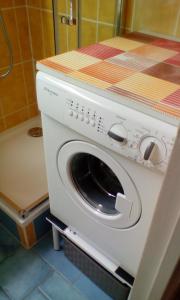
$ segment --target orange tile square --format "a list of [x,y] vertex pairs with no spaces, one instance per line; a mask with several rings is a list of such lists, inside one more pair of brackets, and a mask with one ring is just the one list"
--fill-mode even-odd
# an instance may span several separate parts
[[135,73],[135,71],[122,67],[106,62],[100,62],[82,69],[79,71],[93,77],[97,78],[103,81],[113,84],[118,82],[122,80]]
[[145,45],[140,47],[130,51],[130,52],[147,58],[152,59],[159,62],[163,61],[177,54],[177,52],[175,51],[162,48],[150,45]]
[[120,88],[151,100],[158,102],[166,97],[178,89],[178,85],[173,83],[168,82],[164,80],[153,77],[152,76],[140,73],[136,73],[128,78],[116,84],[116,86]]
[[76,71],[73,72],[69,74],[68,75],[73,78],[79,80],[80,80],[88,84],[101,88],[101,89],[105,89],[111,86],[111,84],[96,78],[80,72]]

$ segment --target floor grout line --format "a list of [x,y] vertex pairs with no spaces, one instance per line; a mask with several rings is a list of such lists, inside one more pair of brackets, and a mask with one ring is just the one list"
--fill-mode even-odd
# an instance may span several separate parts
[[41,288],[42,287],[38,287],[38,289],[43,296],[47,299],[50,300],[54,300],[48,296]]

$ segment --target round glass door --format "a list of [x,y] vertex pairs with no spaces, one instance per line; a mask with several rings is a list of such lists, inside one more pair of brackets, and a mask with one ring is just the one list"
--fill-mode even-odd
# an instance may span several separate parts
[[141,203],[139,195],[135,185],[125,168],[121,165],[119,156],[112,152],[111,155],[95,145],[82,141],[69,141],[60,148],[57,154],[57,168],[59,173],[60,179],[64,186],[64,192],[66,195],[66,205],[72,210],[74,206],[76,212],[77,207],[80,208],[78,215],[80,217],[82,213],[86,213],[87,217],[89,216],[106,225],[115,228],[127,228],[132,226],[139,220],[141,213]]
[[103,161],[96,157],[90,154],[84,153],[79,153],[74,155],[70,163],[70,170],[73,181],[78,192],[83,196],[84,200],[88,202],[91,206],[100,212],[111,215],[120,213],[117,211],[115,206],[116,202],[116,197],[118,193],[123,194],[124,196],[124,191],[122,186],[116,175],[114,173]]

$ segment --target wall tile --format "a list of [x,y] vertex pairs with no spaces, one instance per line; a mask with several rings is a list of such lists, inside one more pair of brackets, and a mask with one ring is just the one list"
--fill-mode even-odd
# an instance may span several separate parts
[[26,0],[14,0],[14,5],[17,6],[26,5]]
[[54,46],[54,31],[53,20],[53,16],[51,12],[43,11],[42,12],[42,16],[43,34],[43,40],[45,52],[45,57],[47,57],[55,55]]
[[96,43],[96,23],[94,23],[86,21],[82,21],[81,24],[81,44],[80,46],[82,47],[92,44]]
[[77,48],[77,27],[73,25],[74,26],[69,26],[68,29],[68,49],[69,51],[73,50]]
[[28,104],[32,104],[32,103],[36,102],[36,98],[35,83],[34,77],[33,66],[32,61],[31,61],[23,64],[23,65],[25,80],[26,89],[28,98]]
[[28,118],[28,110],[29,109],[25,108],[20,111],[14,113],[5,117],[6,127],[6,128],[10,128],[15,126],[22,122],[26,121]]
[[157,1],[147,0],[148,1],[137,0],[136,2],[136,6],[134,24],[134,30],[137,31],[141,30],[146,31],[172,36],[174,35],[174,31],[176,24],[176,22],[180,8],[180,4],[179,0],[167,1],[155,0]]
[[32,49],[33,54],[33,58],[37,59],[36,60],[44,58],[43,41],[43,35],[41,19],[41,11],[33,8],[29,8],[29,15],[30,27],[31,33],[32,45],[33,51]]
[[59,25],[59,38],[60,42],[59,40],[60,53],[64,53],[64,52],[68,51],[68,49],[67,42],[68,44],[67,35],[67,29],[68,31],[67,25],[62,24],[59,20],[58,27]]
[[114,26],[111,26],[99,24],[98,27],[98,42],[108,39],[113,37],[114,33]]
[[91,19],[95,19],[96,21],[97,17],[97,0],[81,0],[81,11],[82,17],[83,17]]
[[41,5],[41,0],[27,0],[27,5],[35,7],[39,7],[40,9]]
[[38,108],[37,103],[33,103],[35,104],[29,105],[28,109],[29,117],[30,118],[34,117],[39,114],[39,112]]
[[59,13],[66,13],[66,0],[57,0],[57,8]]
[[2,118],[0,118],[0,132],[4,131],[6,129],[5,126],[5,125]]
[[0,0],[0,8],[5,8],[14,6],[13,5],[13,0]]
[[100,1],[99,14],[99,20],[101,21],[110,23],[114,23],[116,8],[116,0],[106,1],[102,0],[98,0]]
[[25,7],[21,7],[23,8],[17,8],[16,11],[17,20],[18,28],[19,39],[20,43],[22,58],[23,60],[27,60],[31,59],[32,55],[30,45],[29,34],[28,25],[27,12]]
[[48,9],[52,10],[52,0],[42,0],[41,4],[41,8]]
[[178,22],[176,34],[176,37],[180,38],[180,13],[179,15]]
[[26,105],[26,97],[23,74],[22,66],[20,65],[16,65],[13,69],[9,76],[4,79],[1,83],[0,96],[2,102],[2,106],[4,115],[6,115],[12,113],[25,107]]
[[[14,63],[20,62],[21,58],[20,57],[20,51],[17,38],[18,34],[17,30],[15,17],[15,13],[13,9],[11,9],[3,11],[3,14],[6,25],[10,39],[12,45],[13,55],[13,59]],[[0,53],[1,61],[0,60],[1,67],[7,66],[9,62],[9,56],[7,46],[5,42],[4,37],[2,33],[2,31],[0,31],[0,45],[1,45],[0,49]]]

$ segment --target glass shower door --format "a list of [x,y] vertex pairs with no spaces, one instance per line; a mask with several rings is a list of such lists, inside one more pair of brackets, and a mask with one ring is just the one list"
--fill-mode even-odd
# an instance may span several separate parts
[[54,11],[55,34],[56,48],[56,54],[62,53],[68,51],[81,47],[87,46],[112,37],[119,34],[120,29],[120,25],[122,6],[123,1],[121,0],[55,0],[53,1]]

